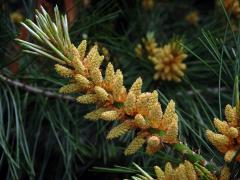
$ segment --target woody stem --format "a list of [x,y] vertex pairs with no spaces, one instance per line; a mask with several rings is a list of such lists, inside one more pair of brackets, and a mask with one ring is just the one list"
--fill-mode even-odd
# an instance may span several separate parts
[[208,161],[202,156],[198,154],[193,151],[186,145],[180,142],[181,143],[174,144],[172,147],[178,152],[185,156],[186,156],[187,159],[193,163],[197,163],[203,166],[211,172],[213,172],[215,174],[219,172],[219,167],[216,166],[216,164]]

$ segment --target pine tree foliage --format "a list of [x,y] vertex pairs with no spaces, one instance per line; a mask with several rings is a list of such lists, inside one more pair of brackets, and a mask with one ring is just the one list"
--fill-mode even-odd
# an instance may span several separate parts
[[[58,1],[58,7],[51,1],[29,1],[4,1],[0,3],[0,53],[1,57],[0,68],[0,176],[6,179],[64,179],[95,178],[100,175],[102,179],[117,178],[148,179],[236,179],[240,177],[239,168],[239,91],[238,87],[239,65],[239,2],[234,0],[202,1],[169,1],[165,0],[111,1],[80,0]],[[76,57],[84,61],[83,65],[71,66]],[[142,93],[132,84],[138,84],[140,80],[135,81],[141,75]],[[166,125],[157,126],[165,119],[175,119]],[[89,75],[84,74],[87,66]],[[97,106],[87,105],[94,102]],[[173,100],[175,106],[170,107]],[[52,61],[56,64],[54,70]],[[65,11],[67,15],[60,13]],[[113,164],[119,164],[112,168]]]

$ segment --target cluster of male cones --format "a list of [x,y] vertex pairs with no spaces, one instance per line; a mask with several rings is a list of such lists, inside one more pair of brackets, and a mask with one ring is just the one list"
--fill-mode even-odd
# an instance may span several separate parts
[[[124,86],[123,74],[119,69],[115,71],[112,64],[108,63],[104,74],[101,67],[104,57],[99,54],[98,47],[95,45],[88,50],[87,43],[84,39],[77,48],[71,42],[68,34],[66,17],[60,17],[57,7],[55,7],[56,24],[52,21],[46,11],[42,8],[42,14],[37,11],[37,17],[36,15],[37,25],[30,20],[26,20],[27,24],[22,23],[36,39],[40,45],[33,44],[22,40],[17,40],[24,48],[24,52],[47,57],[57,62],[55,69],[59,75],[69,79],[69,83],[60,88],[60,93],[72,93],[83,94],[77,97],[78,102],[84,104],[95,104],[97,109],[85,115],[85,118],[94,121],[100,120],[111,121],[119,121],[118,125],[111,129],[107,136],[108,139],[113,139],[123,135],[131,130],[136,130],[136,136],[128,146],[125,151],[125,155],[132,155],[146,143],[146,150],[148,154],[153,154],[166,144],[175,144],[179,143],[178,136],[178,116],[175,110],[175,102],[171,99],[163,113],[161,106],[159,102],[157,91],[141,93],[142,83],[141,77],[134,82],[128,91]],[[228,163],[237,152],[239,146],[238,119],[236,108],[227,105],[226,112],[227,122],[215,119],[215,125],[221,134],[216,134],[207,130],[207,137],[221,152],[225,153],[225,159]],[[210,179],[217,179],[213,172],[211,172],[200,162],[190,162],[186,161],[173,170],[171,163],[167,163],[164,171],[156,165],[155,170],[157,179],[165,180],[178,179],[196,179],[199,177],[204,177]],[[224,180],[229,178],[229,169],[224,166],[218,179]],[[189,150],[192,155],[194,154],[189,148],[182,153],[188,153]],[[171,48],[167,45],[166,49]]]
[[[157,166],[154,167],[155,175],[156,173],[157,180],[197,180],[199,176],[200,177],[204,177],[208,179],[215,180],[217,179],[217,177],[209,171],[207,169],[203,169],[203,167],[196,165],[194,165],[190,162],[186,160],[185,159],[184,163],[179,164],[175,169],[172,166],[170,162],[166,163],[164,171],[159,167]],[[225,167],[222,168],[221,173],[218,179],[221,180],[226,180],[230,178],[230,173],[229,168],[225,166]]]
[[225,154],[224,159],[227,163],[230,163],[233,159],[235,157],[237,161],[240,161],[240,155],[236,154],[239,152],[240,148],[240,134],[239,132],[240,124],[238,108],[227,105],[225,109],[225,113],[226,121],[222,121],[217,118],[214,119],[214,124],[217,129],[220,133],[215,133],[209,130],[206,131],[206,133],[207,137],[212,144],[221,152]]
[[161,47],[159,47],[158,43],[157,43],[153,33],[148,33],[146,37],[147,38],[143,38],[141,43],[137,44],[135,51],[137,57],[142,57],[146,55],[148,60],[149,60],[153,63],[155,71],[153,78],[156,80],[171,81],[180,82],[182,77],[184,76],[184,72],[186,69],[186,65],[183,61],[187,58],[187,55],[181,45],[179,40],[173,41]]
[[137,129],[138,131],[137,135],[130,144],[125,151],[125,155],[129,155],[135,153],[147,141],[147,152],[152,153],[156,151],[160,148],[162,143],[167,143],[171,144],[177,142],[178,128],[178,117],[175,111],[175,103],[170,101],[164,113],[162,111],[161,106],[158,100],[158,91],[141,93],[142,81],[139,77],[133,84],[131,88],[127,91],[123,84],[123,73],[119,70],[114,71],[114,66],[110,63],[106,66],[105,76],[103,77],[100,67],[104,58],[99,53],[96,46],[92,47],[86,56],[87,43],[84,39],[77,48],[72,44],[69,49],[71,60],[64,65],[60,64],[56,64],[55,67],[56,71],[62,76],[70,79],[70,83],[60,88],[60,93],[83,93],[84,95],[77,97],[77,102],[85,104],[96,104],[96,110],[85,115],[85,118],[91,120],[119,121],[120,124],[112,129],[107,136],[108,139],[116,138],[126,133],[132,129]]

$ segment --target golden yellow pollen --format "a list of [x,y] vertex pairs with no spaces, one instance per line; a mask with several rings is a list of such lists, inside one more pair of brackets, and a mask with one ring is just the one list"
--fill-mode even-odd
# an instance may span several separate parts
[[225,161],[229,163],[230,162],[231,162],[233,158],[236,154],[237,151],[233,149],[232,150],[228,150],[225,155],[224,158]]
[[[158,95],[157,91],[141,93],[142,81],[140,77],[134,82],[129,90],[125,89],[123,75],[119,69],[115,71],[113,66],[110,62],[106,68],[105,73],[101,66],[105,57],[99,54],[98,46],[96,45],[87,50],[87,43],[85,40],[80,43],[78,47],[71,43],[67,29],[67,22],[65,18],[61,18],[56,6],[55,12],[56,18],[56,22],[51,21],[44,10],[36,15],[39,21],[36,24],[29,20],[31,23],[24,25],[34,36],[41,46],[46,42],[49,46],[47,50],[43,49],[45,53],[43,56],[47,57],[58,62],[55,68],[59,75],[69,79],[69,83],[63,86],[59,90],[60,93],[76,93],[77,97],[76,99],[79,103],[96,105],[96,110],[85,115],[85,118],[95,121],[98,120],[117,121],[121,124],[110,130],[108,137],[110,139],[120,136],[131,130],[136,130],[137,134],[124,153],[128,155],[135,153],[145,142],[149,138],[153,136],[157,136],[162,144],[173,144],[177,142],[178,120],[175,110],[175,105],[173,101],[170,102],[164,115],[162,115],[161,103],[158,100]],[[178,63],[169,66],[177,73],[173,76],[173,79],[182,75],[181,71],[185,66],[179,63],[184,59],[186,55],[178,52],[183,50],[175,43],[171,43],[171,45],[165,46],[163,54],[167,52],[166,57],[162,57],[162,62],[167,62],[172,59]],[[162,50],[158,48],[154,37],[151,33],[147,35],[147,39],[143,39],[143,43],[147,45],[143,49],[149,52],[148,59],[160,54]],[[33,51],[39,54],[35,45],[24,41],[19,41],[29,53]],[[161,147],[158,141],[159,146],[154,147],[149,139],[147,152],[155,152],[156,149]],[[54,26],[54,33],[47,30],[42,24],[50,27]],[[54,43],[49,45],[49,40]],[[171,71],[169,70],[164,70],[165,73]],[[230,134],[234,134],[233,129]],[[45,33],[38,33],[43,31]],[[32,47],[31,51],[28,50]]]
[[109,98],[108,97],[109,95],[106,91],[106,90],[99,86],[95,86],[94,91],[95,89],[95,93],[96,93],[99,100],[103,102],[108,100]]
[[169,127],[166,132],[165,136],[163,138],[164,141],[170,143],[177,143],[178,139],[178,121],[176,118],[176,120],[172,122],[169,126]]
[[173,170],[172,166],[170,162],[167,162],[165,166],[165,171],[164,169],[165,173],[165,178],[168,179],[172,179],[173,177]]
[[116,138],[123,135],[128,132],[131,127],[131,125],[130,121],[124,121],[124,122],[118,125],[112,129],[110,131],[107,136],[107,139],[111,139]]
[[90,81],[85,77],[80,74],[76,74],[78,75],[75,75],[75,78],[76,82],[80,85],[78,86],[87,87],[90,85]]
[[73,71],[71,69],[67,68],[66,67],[59,64],[56,64],[55,66],[55,70],[56,70],[58,74],[66,78],[74,77],[73,76]]
[[101,118],[101,114],[106,111],[108,110],[105,108],[101,108],[97,109],[91,112],[88,113],[83,117],[89,120],[93,120],[94,121],[99,120]]
[[157,180],[165,180],[165,177],[164,172],[160,167],[156,166],[154,166],[154,170],[157,177]]
[[[212,132],[213,131],[208,130],[206,131],[206,135],[209,141],[221,152],[225,154],[223,159],[227,162],[231,162],[232,160],[239,148],[240,143],[239,138],[240,140],[239,129],[239,125],[238,120],[239,118],[236,111],[236,107],[231,107],[230,105],[226,105],[225,110],[225,116],[227,121],[222,121],[216,118],[214,120],[214,124],[220,134]],[[237,161],[240,161],[240,157],[239,154],[236,158]]]
[[137,96],[139,96],[141,94],[142,84],[142,79],[140,78],[138,78],[133,84],[129,91],[129,93],[133,93],[134,94]]
[[221,134],[217,134],[209,130],[207,130],[206,133],[206,135],[209,140],[210,141],[211,141],[213,145],[217,147],[220,151],[224,151],[225,149],[224,147],[228,145],[229,143],[229,138],[226,136]]
[[184,75],[184,72],[186,68],[186,64],[182,62],[187,58],[187,55],[184,50],[181,46],[179,41],[173,41],[161,47],[158,47],[158,45],[154,37],[154,33],[147,33],[147,37],[142,39],[142,44],[137,44],[135,51],[137,57],[143,57],[146,53],[146,58],[147,58],[153,63],[155,71],[154,78],[155,80],[174,81],[179,82]]
[[[178,119],[175,110],[175,103],[171,99],[163,115],[161,105],[158,100],[158,92],[156,91],[143,93],[141,92],[142,84],[142,79],[138,78],[132,85],[128,92],[124,86],[123,75],[121,71],[119,70],[114,71],[114,66],[110,63],[107,65],[104,79],[100,68],[103,58],[99,53],[96,46],[92,47],[88,53],[86,53],[87,46],[86,41],[82,41],[77,49],[73,44],[70,45],[68,55],[71,61],[64,65],[59,64],[55,65],[56,71],[63,77],[71,78],[71,83],[61,87],[59,91],[62,93],[83,93],[83,95],[77,97],[77,102],[84,104],[97,104],[97,109],[85,115],[84,118],[94,121],[98,120],[113,121],[117,120],[121,123],[112,129],[111,129],[107,137],[109,140],[123,135],[133,129],[137,129],[139,134],[129,145],[125,152],[126,155],[130,155],[136,152],[146,141],[148,139],[146,150],[147,153],[152,154],[159,150],[162,146],[162,143],[167,143],[172,144],[178,142],[177,138],[178,134]],[[148,50],[157,45],[153,38],[152,42],[147,45]],[[153,132],[160,132],[162,133],[161,137],[155,136]],[[156,49],[151,52],[156,54]],[[233,135],[233,130],[230,131]],[[156,141],[153,140],[157,137]]]
[[91,49],[86,58],[88,59],[88,66],[95,69],[96,68],[97,70],[100,66],[104,58],[103,56],[100,56],[98,51],[97,46],[95,46],[92,48]]
[[236,113],[236,108],[232,108],[230,105],[226,105],[225,110],[225,116],[228,122],[231,126],[237,126],[238,124],[238,120],[236,116],[237,116]]
[[62,93],[73,93],[80,92],[82,89],[82,87],[75,83],[73,83],[65,85],[59,89],[59,92]]
[[150,123],[152,127],[157,128],[158,128],[161,122],[162,116],[162,112],[161,105],[159,103],[155,103],[153,107],[151,107],[153,108],[149,110],[149,116],[148,114],[149,119],[149,123]]
[[79,61],[83,61],[84,58],[86,53],[87,46],[87,42],[88,41],[84,40],[79,44],[78,48],[79,56]]
[[[154,170],[157,178],[155,179],[160,180],[197,180],[200,178],[201,180],[202,176],[204,179],[216,180],[217,178],[217,177],[203,166],[196,165],[186,160],[185,159],[184,163],[180,163],[176,168],[173,168],[170,162],[167,163],[166,162],[164,171],[159,167],[158,166],[154,166]],[[224,168],[226,169],[222,169],[223,174],[229,175],[228,174],[228,168]],[[221,179],[224,180],[229,180],[227,179]]]
[[233,127],[230,127],[228,130],[228,136],[232,138],[237,138],[239,134],[238,131],[238,129]]
[[165,124],[171,124],[171,123],[175,117],[175,102],[173,100],[169,100],[171,101],[169,102],[163,116],[162,123]]
[[188,180],[187,174],[184,164],[180,164],[176,169],[175,172],[175,176],[179,177],[177,178],[183,180]]
[[189,180],[197,180],[197,174],[195,170],[193,164],[186,160],[185,159],[184,164],[186,172],[187,175]]
[[226,121],[222,121],[216,118],[214,118],[214,124],[218,131],[223,134],[225,135],[229,135],[228,134],[229,127]]
[[124,87],[123,84],[123,75],[121,71],[119,70],[117,70],[116,73],[115,82],[114,80],[113,89],[113,96],[116,101],[120,101],[121,99],[121,94]]
[[119,115],[120,115],[117,111],[113,110],[109,111],[107,111],[102,113],[101,115],[101,119],[108,121],[112,121],[117,120],[119,119]]
[[125,112],[129,115],[133,115],[135,111],[136,103],[136,97],[134,93],[129,92],[127,96],[127,98],[125,102],[124,103],[124,108]]
[[115,72],[114,71],[113,65],[110,63],[107,65],[105,76],[105,81],[108,85],[112,85],[114,81]]
[[94,68],[90,70],[90,75],[91,79],[95,85],[101,85],[101,84],[103,80],[101,72],[98,68]]
[[141,114],[137,114],[135,117],[134,121],[136,125],[137,126],[143,129],[147,127],[148,127],[147,124],[146,120],[144,118]]
[[166,45],[159,49],[155,56],[150,59],[153,63],[155,67],[156,72],[154,76],[154,79],[158,79],[170,81],[176,81],[178,82],[182,80],[180,78],[184,76],[184,73],[183,73],[186,68],[186,65],[182,63],[187,57],[182,47],[176,42],[173,42]]
[[79,96],[77,99],[78,102],[82,104],[92,104],[97,102],[97,95],[95,94],[87,94],[85,95]]
[[134,138],[130,144],[128,146],[124,152],[125,155],[131,155],[135,153],[138,149],[140,149],[145,142],[145,139],[140,135],[138,135],[138,136]]

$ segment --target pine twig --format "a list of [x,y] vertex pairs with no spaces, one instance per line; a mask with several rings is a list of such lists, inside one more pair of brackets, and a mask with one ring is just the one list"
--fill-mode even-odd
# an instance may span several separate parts
[[210,171],[214,173],[219,173],[219,168],[212,162],[207,161],[204,157],[199,154],[197,154],[193,151],[186,145],[180,142],[181,143],[178,143],[174,145],[173,146],[174,149],[178,152],[186,156],[186,158],[190,161],[194,163],[198,163],[205,167],[206,168]]
[[75,98],[71,96],[57,93],[47,90],[45,90],[35,87],[28,85],[18,81],[19,80],[13,80],[0,73],[0,79],[5,82],[11,85],[22,89],[28,92],[36,94],[41,94],[47,97],[52,98],[56,98],[66,100],[72,102],[77,102]]

